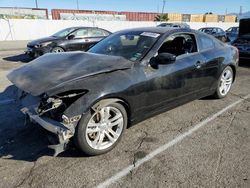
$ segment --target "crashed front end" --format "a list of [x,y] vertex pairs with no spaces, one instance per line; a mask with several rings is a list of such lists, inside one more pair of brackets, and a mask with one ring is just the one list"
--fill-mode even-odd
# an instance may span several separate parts
[[84,90],[76,90],[74,91],[66,92],[56,95],[50,97],[46,94],[42,94],[41,96],[35,97],[23,91],[19,91],[19,97],[21,104],[24,107],[20,110],[28,117],[26,118],[32,122],[38,124],[48,131],[55,134],[57,138],[57,143],[52,143],[55,144],[48,147],[55,150],[55,156],[64,151],[66,148],[70,140],[70,138],[74,136],[76,126],[81,118],[81,115],[78,115],[70,117],[64,113],[75,101],[87,92]]

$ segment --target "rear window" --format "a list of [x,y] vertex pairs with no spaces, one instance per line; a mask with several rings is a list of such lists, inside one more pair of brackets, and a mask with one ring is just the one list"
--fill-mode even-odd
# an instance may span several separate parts
[[201,42],[200,46],[200,50],[206,50],[214,48],[214,42],[212,38],[211,40],[211,38],[204,35],[201,35],[200,38],[200,44]]

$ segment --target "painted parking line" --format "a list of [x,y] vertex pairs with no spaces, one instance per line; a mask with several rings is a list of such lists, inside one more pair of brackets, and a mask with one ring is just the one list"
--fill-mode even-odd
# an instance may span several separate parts
[[4,99],[6,100],[1,100],[0,103],[0,105],[4,105],[14,103],[15,101],[15,99]]
[[111,177],[107,179],[103,182],[98,185],[97,188],[103,188],[107,187],[113,183],[114,183],[123,177],[127,175],[133,170],[137,168],[146,162],[148,162],[159,154],[165,151],[171,147],[177,144],[187,137],[190,136],[199,129],[203,127],[210,122],[215,119],[222,114],[232,108],[246,99],[250,98],[250,94],[244,97],[243,97],[235,102],[224,108],[218,112],[207,118],[201,122],[197,124],[192,128],[186,132],[176,137],[176,138],[169,142],[159,147],[155,150],[150,153],[143,158],[137,161],[134,165],[130,165],[120,171]]

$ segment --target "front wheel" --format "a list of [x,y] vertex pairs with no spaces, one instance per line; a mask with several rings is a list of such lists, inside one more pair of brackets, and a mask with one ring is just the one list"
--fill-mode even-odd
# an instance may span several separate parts
[[113,149],[117,145],[121,138],[123,132],[127,126],[127,114],[125,109],[122,104],[117,103],[113,103],[101,108],[99,111],[92,112],[94,113],[89,112],[83,117],[76,129],[75,139],[76,143],[80,150],[82,150],[85,154],[92,155],[97,155],[105,153]]
[[222,98],[226,97],[226,96],[229,92],[231,88],[233,82],[233,78],[234,74],[232,68],[228,66],[228,67],[225,68],[222,73],[219,79],[216,91],[214,95],[215,98],[220,98],[218,99]]

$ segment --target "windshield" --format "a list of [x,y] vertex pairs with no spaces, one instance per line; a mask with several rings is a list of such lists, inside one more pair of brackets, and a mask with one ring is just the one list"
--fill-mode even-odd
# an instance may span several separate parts
[[66,37],[67,35],[75,30],[75,28],[69,28],[62,30],[52,35],[54,37]]
[[95,45],[88,52],[107,55],[120,56],[132,61],[138,61],[146,55],[147,53],[152,47],[159,37],[161,35],[158,33],[146,32],[142,31],[138,31],[130,32],[132,31],[128,32],[121,32],[111,35]]
[[228,32],[233,32],[238,33],[239,31],[239,27],[232,27],[226,30]]

